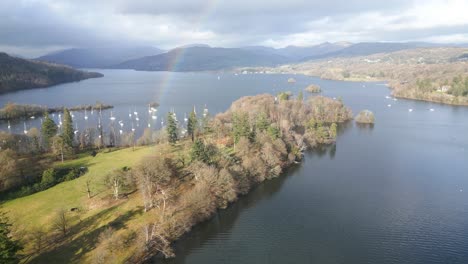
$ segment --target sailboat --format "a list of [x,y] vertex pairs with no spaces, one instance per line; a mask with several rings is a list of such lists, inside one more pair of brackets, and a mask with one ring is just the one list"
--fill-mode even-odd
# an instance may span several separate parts
[[76,122],[75,126],[75,130],[74,132],[75,136],[79,131],[78,129],[78,125]]
[[87,110],[85,107],[85,114],[84,119],[87,120],[88,120]]
[[24,123],[24,134],[27,134],[28,133],[25,121]]
[[116,118],[113,116],[113,112],[111,110],[111,115],[110,119],[111,121],[115,121]]
[[188,121],[188,119],[185,112],[184,116],[184,120],[187,124]]
[[9,120],[8,122],[8,129],[10,133],[11,131],[10,132],[11,129],[11,125]]
[[203,112],[203,116],[206,117],[208,113],[208,110],[206,104]]

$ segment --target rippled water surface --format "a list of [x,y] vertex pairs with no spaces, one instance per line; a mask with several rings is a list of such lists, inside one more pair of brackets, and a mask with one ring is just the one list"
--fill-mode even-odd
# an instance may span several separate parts
[[[376,115],[375,127],[359,127],[352,123],[342,127],[336,146],[306,153],[305,162],[289,170],[284,176],[262,184],[227,209],[221,211],[212,219],[196,227],[175,245],[177,257],[167,262],[176,263],[468,263],[468,108],[447,106],[422,102],[388,99],[389,91],[383,84],[337,82],[296,75],[297,84],[287,84],[288,75],[243,75],[221,74],[218,81],[218,74],[161,73],[101,70],[107,77],[77,83],[61,85],[51,88],[0,95],[0,104],[10,101],[51,105],[73,105],[100,101],[117,106],[112,113],[121,119],[127,118],[130,109],[144,113],[150,100],[160,102],[159,113],[165,113],[172,107],[181,116],[194,105],[201,109],[206,104],[212,114],[228,108],[231,102],[241,96],[284,90],[296,92],[311,83],[321,84],[324,95],[343,99],[356,113],[362,109],[371,109]],[[23,123],[14,126],[19,131],[23,131]],[[31,120],[26,125],[33,125],[39,120]],[[92,125],[80,120],[80,126]],[[145,128],[148,121],[138,124]],[[160,124],[155,123],[152,127],[157,129]],[[0,128],[6,129],[4,122]]]

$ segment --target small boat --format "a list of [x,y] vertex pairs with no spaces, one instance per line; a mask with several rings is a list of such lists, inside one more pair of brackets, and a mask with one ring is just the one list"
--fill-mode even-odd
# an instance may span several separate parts
[[387,96],[384,98],[389,99],[390,99],[390,96]]
[[154,120],[157,120],[157,116],[153,115],[151,118]]
[[29,118],[34,120],[35,118],[35,116],[32,116]]
[[430,112],[434,112],[436,110],[432,108],[428,110],[432,111]]
[[397,98],[393,98],[393,101],[397,101]]
[[150,122],[149,124],[148,122],[148,128],[152,127],[151,126]]
[[407,110],[410,112],[412,112],[414,110],[410,108],[410,109]]
[[113,112],[111,110],[111,115],[110,119],[111,121],[115,121],[117,119],[113,116]]
[[390,107],[393,105],[389,104],[386,106]]
[[120,135],[124,134],[123,133],[123,130],[119,130]]
[[218,78],[219,81],[221,77],[220,76],[216,77]]
[[139,117],[136,117],[135,120],[138,121],[139,121]]

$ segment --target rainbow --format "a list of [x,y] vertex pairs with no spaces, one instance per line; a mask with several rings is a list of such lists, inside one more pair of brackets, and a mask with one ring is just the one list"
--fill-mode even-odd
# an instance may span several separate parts
[[[180,63],[183,59],[185,54],[185,49],[178,49],[171,51],[176,54],[170,58],[171,59],[166,66],[166,70],[159,84],[157,84],[160,88],[156,90],[157,92],[154,99],[161,105],[163,103],[168,90],[171,88],[172,78],[174,74],[170,73],[177,70]],[[209,16],[215,12],[219,0],[206,0],[205,4],[200,14],[194,22],[193,25],[195,25],[194,29],[198,30],[202,24]]]

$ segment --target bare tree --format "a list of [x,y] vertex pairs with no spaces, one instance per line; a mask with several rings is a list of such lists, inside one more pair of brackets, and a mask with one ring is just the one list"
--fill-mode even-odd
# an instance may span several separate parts
[[122,169],[117,169],[108,174],[105,179],[105,184],[112,190],[114,199],[118,200],[123,189],[125,189],[133,187],[133,179],[132,181],[131,176],[128,172],[126,168]]
[[170,183],[175,174],[175,167],[171,159],[157,157],[146,158],[135,170],[134,174],[140,184],[144,201],[145,212],[156,206],[160,207],[160,202],[162,203],[163,213],[165,212],[167,201],[170,196]]
[[91,179],[87,179],[86,182],[86,190],[87,196],[90,200],[91,196],[91,189],[90,187]]
[[66,236],[68,232],[69,226],[69,221],[66,210],[62,208],[63,209],[58,210],[54,219],[53,218],[52,225],[53,229],[59,232],[64,236]]

